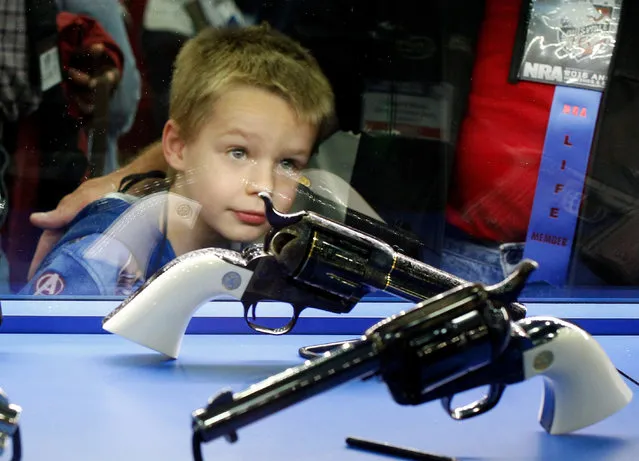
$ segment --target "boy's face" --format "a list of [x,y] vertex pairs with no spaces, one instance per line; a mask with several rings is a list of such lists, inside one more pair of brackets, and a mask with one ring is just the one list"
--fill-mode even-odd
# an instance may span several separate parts
[[257,240],[267,231],[269,226],[264,214],[264,204],[257,194],[262,191],[271,192],[276,209],[285,212],[289,210],[294,199],[300,172],[308,163],[316,135],[316,128],[310,124],[301,122],[287,102],[278,96],[260,89],[249,87],[237,87],[227,92],[216,101],[213,113],[192,142],[186,143],[182,142],[173,121],[168,122],[163,137],[164,150],[168,163],[180,173],[182,185],[175,191],[200,203],[202,207],[197,225],[207,232],[213,231],[212,239],[221,238],[232,241],[247,242]]

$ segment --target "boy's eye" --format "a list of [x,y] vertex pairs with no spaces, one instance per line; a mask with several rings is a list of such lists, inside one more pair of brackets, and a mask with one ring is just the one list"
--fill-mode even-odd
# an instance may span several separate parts
[[232,148],[227,151],[227,154],[231,157],[235,159],[241,160],[246,158],[247,157],[247,153],[246,149],[242,148]]
[[300,168],[297,162],[291,159],[284,159],[280,162],[280,166],[284,171],[291,172],[295,172],[299,171]]

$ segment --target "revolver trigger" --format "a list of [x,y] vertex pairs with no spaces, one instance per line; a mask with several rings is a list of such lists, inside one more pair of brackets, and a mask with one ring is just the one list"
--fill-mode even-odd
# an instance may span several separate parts
[[302,311],[308,306],[304,305],[291,304],[293,309],[293,316],[292,316],[297,322],[297,320],[302,312]]
[[491,384],[490,387],[489,393],[481,399],[467,405],[453,409],[451,406],[452,400],[454,396],[448,396],[441,399],[442,405],[451,418],[457,420],[461,420],[476,416],[486,412],[496,406],[504,392],[506,385],[501,383],[496,384]]
[[299,306],[294,304],[292,305],[293,309],[293,314],[289,322],[283,328],[282,326],[283,333],[287,333],[291,331],[293,329],[297,322],[301,313],[307,307],[305,306]]
[[244,318],[246,322],[250,324],[251,323],[249,320],[249,314],[253,321],[255,321],[256,317],[256,310],[257,302],[249,301],[242,301],[242,302],[244,309]]

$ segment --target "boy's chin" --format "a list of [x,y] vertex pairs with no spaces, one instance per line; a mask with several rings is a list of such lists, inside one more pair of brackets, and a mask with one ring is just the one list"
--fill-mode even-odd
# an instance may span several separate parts
[[262,241],[265,235],[268,230],[268,227],[262,227],[264,226],[256,227],[242,226],[242,228],[231,230],[223,235],[227,241],[239,243],[251,243],[255,242]]

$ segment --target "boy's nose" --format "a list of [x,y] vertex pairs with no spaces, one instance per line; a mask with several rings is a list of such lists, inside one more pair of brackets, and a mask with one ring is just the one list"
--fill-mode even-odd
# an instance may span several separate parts
[[264,192],[273,193],[273,173],[272,169],[257,165],[253,165],[251,169],[251,173],[245,180],[247,192],[250,194],[257,194],[260,192]]

